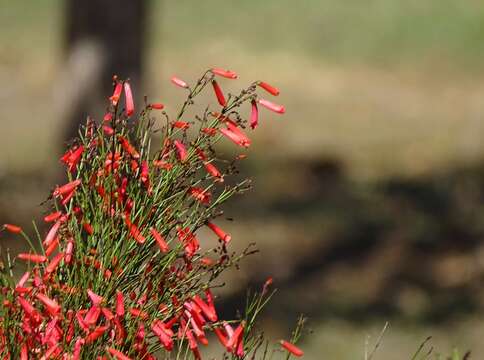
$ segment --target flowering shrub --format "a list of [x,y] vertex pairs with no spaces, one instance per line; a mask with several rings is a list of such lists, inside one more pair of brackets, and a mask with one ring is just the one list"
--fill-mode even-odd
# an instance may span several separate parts
[[[209,333],[213,333],[221,344],[225,359],[252,359],[269,357],[268,342],[254,328],[256,318],[273,293],[270,289],[271,279],[265,283],[261,293],[250,296],[245,311],[235,320],[222,320],[218,316],[212,291],[220,274],[253,251],[248,247],[241,255],[230,252],[231,236],[216,224],[222,213],[219,207],[235,194],[242,193],[250,187],[248,180],[225,182],[236,171],[235,164],[246,156],[240,155],[230,161],[217,158],[215,143],[227,139],[242,148],[248,148],[252,142],[246,134],[247,121],[239,112],[247,102],[250,106],[249,126],[253,129],[258,125],[259,105],[277,113],[284,113],[284,107],[258,97],[258,87],[276,97],[280,91],[265,82],[255,82],[238,94],[225,96],[218,82],[220,78],[237,79],[235,72],[216,68],[209,70],[192,86],[175,76],[171,81],[188,92],[187,99],[173,120],[164,110],[164,104],[145,101],[145,105],[137,117],[130,82],[114,78],[112,95],[101,126],[89,119],[61,159],[67,170],[67,183],[54,188],[48,200],[49,209],[43,220],[51,225],[38,250],[26,233],[19,226],[4,224],[3,230],[23,236],[31,246],[31,252],[19,254],[1,273],[0,350],[2,359],[54,358],[69,359],[155,359],[155,354],[160,358],[201,358],[200,346],[208,343]],[[185,121],[185,112],[206,87],[212,87],[220,107],[216,113],[208,108],[193,121]],[[211,249],[201,249],[196,233],[204,226],[215,235]],[[303,352],[293,344],[301,334],[299,325],[291,342],[279,342],[288,355],[301,356]],[[27,263],[27,271],[15,284],[11,270],[16,261]],[[155,116],[161,116],[166,123],[160,128],[156,128]]]

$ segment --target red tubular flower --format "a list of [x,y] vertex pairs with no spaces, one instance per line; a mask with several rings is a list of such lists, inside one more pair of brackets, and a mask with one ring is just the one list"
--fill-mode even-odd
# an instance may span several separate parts
[[42,263],[47,261],[47,260],[46,256],[37,254],[23,253],[19,253],[17,257],[22,260],[31,262],[36,263]]
[[304,352],[299,348],[293,344],[288,342],[284,340],[280,340],[280,343],[282,347],[292,354],[297,357],[299,357],[303,356]]
[[94,233],[94,229],[93,229],[92,225],[86,222],[82,222],[84,223],[82,225],[84,229],[88,235],[92,235]]
[[90,289],[88,289],[87,292],[87,294],[91,301],[94,307],[95,306],[99,306],[104,300],[105,299],[101,296],[95,293]]
[[[67,161],[69,157],[72,153],[73,151],[72,149],[68,149],[61,157],[59,160],[63,163],[66,163],[67,165]],[[76,148],[75,146],[74,149]]]
[[128,179],[127,177],[123,177],[122,181],[121,179],[121,184],[119,188],[119,196],[120,194],[123,198],[126,194],[126,191],[128,183]]
[[152,109],[158,110],[162,110],[164,107],[164,105],[160,103],[153,103],[148,106]]
[[59,313],[61,309],[61,308],[57,303],[57,302],[51,299],[45,295],[41,293],[38,293],[35,295],[38,300],[42,302],[49,314],[53,316]]
[[138,317],[144,320],[148,318],[148,313],[137,308],[130,308],[129,310],[130,314],[134,317]]
[[113,114],[109,112],[105,114],[103,118],[103,121],[106,122],[110,122],[113,118]]
[[118,138],[124,150],[125,151],[132,157],[137,160],[140,156],[138,152],[136,150],[129,142],[125,137],[121,136],[118,137]]
[[105,318],[109,321],[113,320],[114,319],[114,315],[111,311],[110,309],[106,308],[102,307],[104,308],[101,308],[101,311]]
[[171,78],[171,82],[177,86],[181,87],[182,88],[187,88],[189,87],[187,83],[184,81],[175,76],[172,76]]
[[46,248],[47,247],[53,242],[56,237],[56,236],[61,224],[61,222],[59,219],[51,228],[47,234],[43,242],[43,244]]
[[57,211],[55,212],[54,212],[45,216],[43,220],[46,222],[51,222],[55,221],[61,217],[62,216],[62,212],[61,211]]
[[189,191],[192,196],[197,200],[204,204],[209,204],[211,200],[211,193],[207,190],[202,188],[196,187],[192,187]]
[[58,266],[62,260],[64,256],[64,253],[58,253],[49,263],[45,269],[45,273],[48,274],[50,274],[55,271]]
[[21,278],[16,285],[16,287],[23,287],[28,280],[30,276],[30,272],[25,272],[23,276]]
[[98,306],[92,306],[86,314],[84,318],[83,319],[84,322],[88,327],[96,324],[98,321],[101,314],[101,308]]
[[97,185],[99,186],[96,186],[97,193],[103,198],[104,198],[106,194],[105,195],[105,190],[103,186],[101,185]]
[[108,136],[110,136],[114,134],[114,129],[111,127],[107,125],[103,125],[103,129],[104,133]]
[[[105,163],[104,161],[105,168],[107,168],[112,165],[112,166],[116,168],[117,164],[121,158],[121,154],[119,152],[115,152],[113,156],[112,152],[108,152],[106,156]],[[98,175],[97,173],[96,175]]]
[[211,163],[207,162],[204,162],[204,164],[205,168],[210,175],[215,178],[216,178],[217,181],[222,182],[224,181],[223,177],[219,170]]
[[272,277],[268,277],[270,278],[267,278],[263,286],[262,293],[263,294],[265,294],[270,286],[271,286],[273,282],[273,278]]
[[129,230],[130,234],[138,243],[143,244],[146,240],[146,239],[141,233],[137,226],[134,224],[130,224],[129,226]]
[[121,291],[117,291],[116,294],[116,315],[119,317],[123,317],[125,313],[124,302],[124,296],[122,292]]
[[43,354],[43,356],[39,359],[42,360],[46,360],[52,358],[50,357],[55,357],[60,353],[60,349],[59,348],[60,344],[58,343],[54,344]]
[[229,70],[227,70],[220,68],[212,68],[211,71],[216,75],[217,75],[230,79],[237,79],[238,75],[234,72]]
[[180,241],[181,241],[185,248],[185,253],[188,258],[190,258],[198,251],[199,247],[200,247],[199,242],[195,235],[191,232],[189,228],[187,227],[188,228],[181,229],[181,228],[177,230],[177,234]]
[[104,334],[105,332],[109,327],[110,326],[97,326],[85,339],[85,340],[87,344],[92,343]]
[[220,105],[224,107],[226,106],[226,100],[222,91],[218,83],[214,80],[212,80],[212,84],[215,94]]
[[41,320],[41,316],[38,311],[34,308],[34,306],[25,299],[23,297],[19,296],[17,299],[26,315],[30,317],[33,321],[38,322],[42,321]]
[[206,301],[209,306],[215,311],[215,309],[213,295],[210,289],[206,289],[205,292],[205,294],[207,301]]
[[205,303],[198,295],[193,296],[193,301],[199,306],[206,318],[214,322],[218,320],[217,315],[214,308]]
[[126,201],[125,210],[125,214],[129,215],[134,205],[134,201],[130,198],[129,197]]
[[83,214],[82,210],[79,206],[75,206],[72,210],[73,214],[78,218],[82,218]]
[[104,278],[109,280],[110,279],[112,275],[112,271],[108,269],[105,269],[104,272],[103,277],[104,275]]
[[70,172],[72,172],[80,161],[82,154],[84,150],[84,146],[81,145],[73,150],[68,151],[61,157],[61,161],[67,165]]
[[152,322],[151,328],[154,334],[157,335],[161,343],[167,351],[172,351],[173,349],[173,342],[172,335],[173,337],[173,332],[165,326],[162,321],[158,320],[156,320]]
[[131,169],[133,172],[137,172],[136,171],[139,167],[139,165],[137,161],[135,160],[131,160],[130,165],[131,165]]
[[220,342],[223,346],[227,348],[228,339],[227,338],[221,329],[217,327],[215,327],[214,330],[215,333]]
[[206,257],[202,257],[200,260],[201,263],[205,266],[209,267],[215,265],[215,261],[213,259]]
[[150,231],[153,236],[159,247],[161,252],[166,253],[169,249],[169,248],[166,242],[156,229],[152,228],[150,228]]
[[231,120],[227,117],[220,116],[218,118],[223,121],[226,125],[228,129],[219,129],[223,134],[240,146],[249,147],[251,143],[251,141],[246,135],[238,126],[235,122]]
[[39,287],[42,285],[43,285],[42,279],[38,276],[37,271],[33,279],[33,283],[34,287],[38,288]]
[[161,169],[170,170],[173,166],[172,164],[165,162],[167,161],[161,160],[154,160],[153,163],[154,166]]
[[198,149],[200,148],[196,148],[196,153],[200,160],[205,161],[207,160],[207,157],[203,151],[204,150]]
[[67,194],[62,196],[62,199],[61,204],[65,206],[67,205],[74,196],[75,192],[75,189],[73,190]]
[[78,337],[75,343],[74,348],[72,360],[77,360],[81,357],[80,356],[81,349],[85,342],[85,340],[79,337]]
[[178,140],[175,140],[174,143],[175,146],[177,151],[178,157],[181,162],[183,162],[187,159],[188,155],[188,153],[185,147],[185,145]]
[[245,137],[245,135],[236,123],[229,118],[227,117],[225,117],[224,121],[226,125],[229,130],[238,134],[243,134]]
[[146,333],[145,331],[145,327],[143,323],[140,323],[137,331],[136,332],[136,339],[143,341],[145,339]]
[[118,317],[115,317],[113,320],[115,327],[115,328],[116,343],[119,345],[123,344],[126,337],[126,331],[121,321]]
[[231,351],[235,351],[238,343],[240,340],[243,334],[244,326],[245,326],[244,322],[243,322],[239,324],[239,325],[230,337],[227,343],[227,348],[233,350]]
[[45,328],[45,332],[44,335],[46,341],[45,341],[48,346],[51,346],[56,344],[60,341],[62,336],[60,330],[58,326],[59,319],[57,317],[53,317],[47,324]]
[[249,138],[243,134],[240,130],[236,132],[231,129],[227,129],[221,128],[218,130],[226,137],[232,141],[236,144],[240,146],[248,148],[250,146],[251,142]]
[[28,360],[28,348],[27,344],[23,344],[21,348],[20,359],[21,360]]
[[31,287],[16,287],[15,290],[16,293],[21,294],[26,294],[31,292],[33,288]]
[[149,171],[148,162],[146,161],[142,161],[141,166],[141,171],[140,178],[141,182],[145,183],[149,181]]
[[59,240],[57,236],[52,243],[45,249],[45,254],[46,256],[50,256],[57,248],[59,244]]
[[224,321],[223,324],[225,330],[227,334],[227,335],[229,338],[233,336],[234,332],[234,331],[231,325]]
[[[205,318],[202,315],[202,311],[198,305],[194,302],[185,302],[184,305],[186,309],[184,312],[188,319],[195,321],[194,330],[196,326],[197,327],[199,328],[195,330],[197,334],[197,336],[204,336],[203,327],[207,322]],[[192,317],[193,319],[190,318]]]
[[284,106],[277,104],[271,102],[265,99],[258,99],[258,103],[261,105],[274,112],[281,114],[285,113],[285,109]]
[[17,234],[22,232],[22,228],[18,226],[11,224],[4,224],[3,227],[6,231],[11,232],[9,233]]
[[122,92],[122,84],[121,82],[117,82],[113,93],[111,97],[110,98],[112,105],[116,106],[118,102]]
[[71,262],[74,248],[74,241],[71,237],[67,242],[65,254],[65,263],[68,264]]
[[201,131],[206,134],[210,136],[212,136],[216,135],[217,131],[217,129],[215,128],[211,128],[212,127],[208,128],[202,128],[202,130]]
[[269,93],[274,96],[278,96],[280,92],[279,91],[277,88],[272,86],[265,82],[260,81],[256,84],[259,86]]
[[60,187],[58,187],[54,190],[53,195],[55,197],[62,195],[66,195],[72,192],[81,184],[81,180],[79,179],[72,181]]
[[244,346],[243,337],[240,337],[237,347],[236,351],[235,352],[236,356],[243,358],[244,354]]
[[125,100],[125,107],[126,105],[125,111],[127,117],[131,116],[134,112],[134,104],[132,92],[129,82],[125,82],[124,84]]
[[125,355],[121,352],[111,347],[106,347],[107,351],[118,360],[131,360],[131,358]]
[[84,151],[84,147],[85,146],[81,145],[75,149],[70,155],[67,159],[67,163],[76,164],[77,164],[80,159],[82,154]]
[[254,100],[252,100],[251,103],[251,109],[250,126],[253,130],[254,129],[258,126],[258,111],[257,102]]
[[192,351],[193,350],[198,348],[198,345],[196,341],[190,328],[188,327],[187,326],[185,334],[188,340],[189,347]]
[[84,322],[83,314],[87,311],[85,310],[79,310],[76,314],[76,319],[80,327],[86,332],[90,331],[89,330],[89,326]]
[[226,244],[231,240],[231,236],[223,231],[223,230],[216,225],[210,222],[207,222],[207,226]]
[[182,121],[177,121],[172,123],[172,127],[181,129],[185,130],[189,129],[190,125],[190,123]]

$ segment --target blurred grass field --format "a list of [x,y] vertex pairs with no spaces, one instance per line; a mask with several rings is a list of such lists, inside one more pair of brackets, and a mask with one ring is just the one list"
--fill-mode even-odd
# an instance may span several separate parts
[[[341,163],[350,179],[356,183],[367,183],[390,177],[417,178],[462,166],[477,164],[484,160],[484,144],[481,140],[484,124],[484,3],[476,0],[461,1],[449,0],[408,1],[390,0],[309,0],[296,2],[288,0],[238,1],[208,0],[200,3],[184,0],[152,1],[145,75],[145,92],[173,107],[181,101],[180,91],[169,84],[169,76],[174,74],[191,81],[208,67],[219,66],[236,70],[240,75],[240,84],[259,77],[277,86],[283,91],[277,101],[286,104],[287,113],[282,119],[263,111],[261,130],[255,133],[250,166],[255,172],[257,196],[265,200],[286,195],[291,198],[304,192],[304,182],[299,181],[290,164],[331,158]],[[0,200],[23,219],[37,216],[31,206],[40,202],[50,186],[51,174],[56,171],[62,124],[53,104],[63,99],[55,88],[63,67],[62,48],[63,2],[59,0],[41,0],[36,2],[0,0],[2,30],[0,37],[0,132],[3,136],[0,148]],[[476,354],[484,352],[480,337],[484,331],[478,321],[465,318],[443,327],[398,325],[390,328],[388,343],[383,345],[377,359],[405,359],[426,336],[433,334],[442,351],[450,352],[453,345],[474,349]],[[314,325],[315,333],[307,341],[309,358],[316,358],[320,351],[331,358],[362,358],[366,333],[376,333],[383,321],[356,326],[337,321]],[[271,242],[287,232],[287,224],[267,211],[262,222],[272,230]],[[223,82],[224,90],[239,86]],[[314,229],[318,229],[320,219],[314,218]],[[254,231],[256,239],[265,236]]]
[[[149,51],[146,76],[147,92],[169,103],[180,96],[168,83],[168,77],[172,72],[191,80],[203,69],[215,65],[237,69],[242,79],[263,78],[276,84],[283,90],[280,101],[286,104],[288,111],[281,125],[268,120],[256,136],[265,141],[256,150],[258,156],[263,155],[262,147],[272,144],[271,156],[292,156],[315,157],[326,155],[341,158],[352,173],[364,178],[393,174],[419,174],[482,158],[479,140],[484,90],[479,81],[484,75],[482,63],[484,52],[484,5],[477,1],[398,1],[394,0],[366,1],[302,1],[296,7],[292,1],[248,1],[236,3],[210,0],[199,6],[187,1],[154,1],[150,12]],[[1,168],[44,167],[59,121],[51,111],[55,82],[61,68],[62,2],[51,0],[30,3],[23,1],[13,3],[3,0],[1,18],[4,25],[0,41],[0,75],[4,84],[0,93],[3,104],[0,114],[2,119],[1,132],[7,134],[0,157]]]

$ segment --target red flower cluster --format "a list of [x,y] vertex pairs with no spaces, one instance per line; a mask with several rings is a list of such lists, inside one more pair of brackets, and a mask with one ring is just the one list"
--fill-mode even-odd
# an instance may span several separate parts
[[[214,332],[227,353],[242,359],[249,349],[245,344],[256,344],[251,340],[253,316],[227,321],[219,320],[210,288],[222,271],[233,265],[241,258],[229,253],[227,247],[232,237],[213,222],[220,215],[219,206],[232,196],[249,188],[246,181],[221,187],[225,177],[232,173],[231,168],[220,169],[214,147],[223,136],[245,149],[252,143],[244,131],[245,124],[237,110],[247,101],[251,104],[250,127],[255,128],[258,122],[258,103],[277,113],[284,113],[284,107],[259,98],[255,92],[257,85],[273,95],[279,95],[278,90],[264,82],[255,82],[238,95],[225,96],[214,76],[230,79],[238,78],[234,71],[212,68],[192,88],[177,76],[170,79],[174,84],[191,92],[180,113],[173,120],[163,111],[169,122],[157,132],[163,135],[158,149],[154,147],[153,110],[164,110],[162,103],[149,103],[135,120],[135,102],[129,82],[115,79],[107,111],[100,126],[89,120],[79,137],[59,160],[66,165],[68,180],[65,184],[54,188],[50,197],[50,212],[44,216],[44,222],[52,224],[41,242],[42,250],[18,254],[17,259],[26,263],[28,269],[14,287],[4,286],[1,291],[2,303],[0,314],[0,358],[79,359],[83,358],[154,359],[157,351],[181,351],[186,345],[195,359],[201,359],[200,346],[208,343],[207,332]],[[212,85],[220,108],[196,118],[200,123],[198,133],[189,140],[193,122],[182,121],[195,96],[208,84]],[[205,225],[219,240],[212,249],[202,249],[196,231]],[[5,224],[3,230],[30,238],[17,225]],[[292,354],[299,355],[295,349],[283,344]],[[266,283],[262,296],[268,295]],[[124,109],[120,101],[124,94]]]

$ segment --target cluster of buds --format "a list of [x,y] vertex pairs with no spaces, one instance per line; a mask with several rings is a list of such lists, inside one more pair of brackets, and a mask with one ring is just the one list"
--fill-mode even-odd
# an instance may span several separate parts
[[[238,94],[225,97],[216,77],[236,79],[237,75],[232,71],[215,68],[206,72],[193,87],[177,77],[171,78],[174,84],[190,92],[176,118],[171,119],[161,103],[146,102],[139,115],[135,117],[135,102],[129,81],[113,80],[113,92],[101,124],[89,119],[60,160],[66,166],[67,182],[54,188],[48,200],[49,208],[43,220],[50,225],[38,248],[20,227],[6,223],[2,230],[23,236],[31,246],[31,251],[18,254],[15,260],[25,264],[26,272],[15,284],[11,273],[1,272],[0,339],[0,359],[7,359],[154,359],[160,355],[176,354],[201,359],[201,345],[207,345],[210,332],[221,342],[225,358],[254,358],[263,340],[253,332],[255,316],[271,295],[267,284],[245,313],[234,320],[219,320],[211,288],[216,287],[219,275],[249,253],[236,254],[229,251],[231,236],[216,224],[222,213],[219,207],[233,195],[247,190],[251,185],[246,179],[230,185],[224,180],[234,172],[235,162],[246,156],[240,154],[232,161],[220,160],[215,153],[216,142],[225,138],[246,149],[252,144],[244,129],[247,122],[239,112],[244,103],[250,103],[250,128],[255,129],[258,123],[258,104],[277,113],[284,113],[284,107],[258,97],[258,87],[277,97],[280,91],[264,82],[255,82]],[[194,103],[194,99],[208,84],[212,85],[219,107],[214,111],[209,110],[187,122],[186,110]],[[213,246],[203,250],[196,232],[204,226],[214,234]],[[282,347],[295,356],[302,356],[302,351],[283,340]],[[157,117],[167,122],[157,127]],[[7,271],[15,264],[9,262]],[[124,94],[124,107],[120,101]]]

